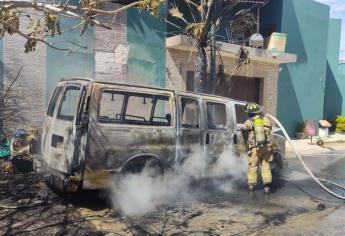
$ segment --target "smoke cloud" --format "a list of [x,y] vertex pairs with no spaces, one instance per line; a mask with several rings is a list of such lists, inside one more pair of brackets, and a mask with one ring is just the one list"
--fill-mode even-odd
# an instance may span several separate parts
[[221,154],[216,162],[211,165],[207,165],[207,159],[200,148],[195,150],[176,170],[167,172],[162,176],[156,177],[152,177],[152,170],[145,168],[141,173],[135,174],[128,174],[117,183],[112,193],[112,201],[115,208],[120,209],[123,214],[128,215],[143,215],[147,213],[155,211],[160,207],[164,205],[173,205],[174,203],[188,201],[197,199],[201,192],[193,193],[192,189],[195,183],[204,179],[211,179],[212,188],[228,193],[234,191],[234,183],[239,180],[243,180],[246,178],[247,160],[245,156],[241,158],[233,155],[232,149],[225,151]]

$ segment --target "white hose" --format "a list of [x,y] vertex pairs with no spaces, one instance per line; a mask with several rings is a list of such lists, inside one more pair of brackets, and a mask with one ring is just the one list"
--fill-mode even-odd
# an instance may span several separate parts
[[317,178],[308,167],[292,143],[290,138],[282,124],[273,116],[269,114],[266,114],[266,116],[273,120],[280,128],[292,149],[294,153],[295,153],[302,164],[304,168],[307,172],[317,184],[327,192],[333,196],[340,199],[345,200],[345,196],[342,196],[334,192],[325,186],[322,182],[326,182],[333,185],[343,189],[345,190],[345,187],[327,180]]

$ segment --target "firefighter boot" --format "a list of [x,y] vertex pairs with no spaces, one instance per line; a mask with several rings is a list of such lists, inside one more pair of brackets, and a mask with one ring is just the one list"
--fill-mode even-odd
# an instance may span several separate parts
[[265,186],[264,184],[264,192],[266,195],[270,194],[270,187],[267,183]]
[[253,184],[249,184],[248,187],[249,192],[252,193],[254,192],[255,185]]

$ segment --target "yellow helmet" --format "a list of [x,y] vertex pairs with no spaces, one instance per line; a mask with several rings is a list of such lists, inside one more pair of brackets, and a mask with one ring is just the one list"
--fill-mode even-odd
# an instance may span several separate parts
[[247,103],[246,108],[246,113],[258,114],[262,112],[262,110],[261,106],[255,103]]

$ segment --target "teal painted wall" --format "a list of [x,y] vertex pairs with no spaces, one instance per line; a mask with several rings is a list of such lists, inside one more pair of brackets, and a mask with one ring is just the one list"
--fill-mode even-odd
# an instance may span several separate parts
[[330,19],[329,26],[328,43],[327,66],[327,70],[325,92],[325,97],[324,114],[325,118],[330,119],[334,118],[337,115],[345,115],[345,103],[344,99],[345,93],[345,72],[343,75],[341,72],[341,67],[339,64],[340,37],[341,35],[341,19]]
[[[49,42],[60,48],[67,48],[72,50],[72,52],[60,51],[47,47],[47,100],[48,100],[58,81],[59,81],[63,78],[82,77],[94,78],[95,65],[94,56],[94,30],[90,27],[83,36],[80,36],[80,28],[49,39]],[[78,20],[67,18],[62,18],[61,21],[62,30],[67,29],[79,23]],[[69,42],[73,42],[86,47],[88,49],[83,49],[72,44]],[[78,2],[75,0],[71,1],[74,2]]]
[[287,43],[286,52],[298,55],[298,62],[293,64],[283,65],[279,76],[278,89],[278,102],[277,115],[290,134],[294,134],[297,124],[305,120],[311,119],[316,120],[323,118],[324,96],[326,68],[327,51],[328,31],[329,17],[330,7],[311,0],[278,0],[283,2],[281,28],[281,32],[287,33]]
[[345,75],[345,64],[341,64],[340,66],[339,64],[339,74],[341,75]]
[[[136,81],[145,84],[165,87],[166,57],[166,37],[167,27],[165,22],[161,21],[157,18],[150,16],[147,12],[143,11],[140,12],[136,9],[129,9],[127,13],[127,39],[129,46],[128,68],[130,76],[134,76]],[[161,17],[164,17],[165,13],[163,8],[161,12]]]

